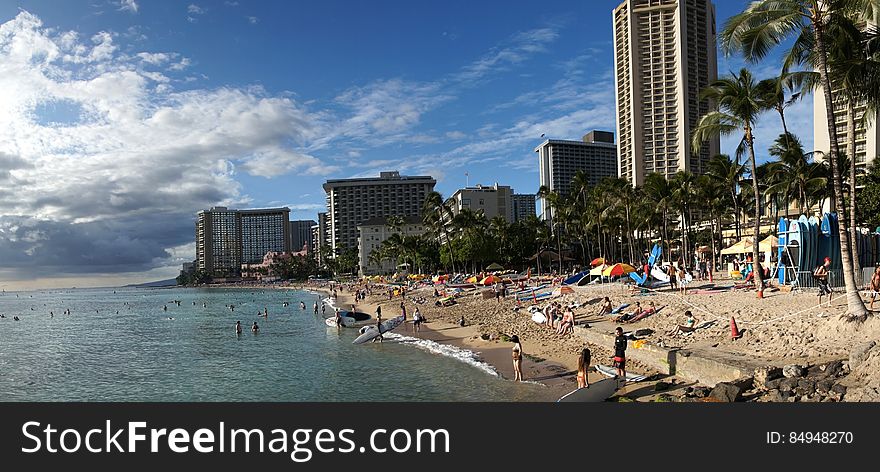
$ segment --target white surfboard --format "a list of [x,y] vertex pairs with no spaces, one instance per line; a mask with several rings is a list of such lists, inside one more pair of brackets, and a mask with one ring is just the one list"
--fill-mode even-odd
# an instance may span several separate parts
[[606,400],[610,397],[621,387],[621,383],[619,379],[610,378],[601,380],[597,382],[592,382],[589,387],[580,388],[569,393],[558,399],[557,402],[601,402]]
[[[617,369],[612,367],[603,365],[597,365],[595,368],[596,371],[608,377],[613,378],[617,375]],[[629,382],[638,382],[646,379],[647,377],[644,375],[629,373],[629,371],[626,375],[626,380]]]
[[[340,317],[343,327],[350,326],[355,323],[355,319],[350,317]],[[335,317],[331,318],[325,319],[325,325],[332,327],[336,327],[337,325]]]
[[353,344],[361,344],[372,340],[382,334],[390,331],[397,327],[405,321],[405,319],[402,315],[385,321],[381,325],[381,333],[373,326],[366,327],[365,331],[353,341]]

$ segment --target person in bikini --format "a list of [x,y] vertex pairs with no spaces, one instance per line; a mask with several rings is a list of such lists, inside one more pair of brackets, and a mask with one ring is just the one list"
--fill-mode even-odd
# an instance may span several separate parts
[[880,267],[877,267],[875,270],[871,280],[867,289],[870,290],[870,305],[869,309],[873,311],[873,307],[875,299],[880,295]]
[[588,370],[589,370],[591,354],[590,350],[588,348],[584,348],[578,358],[578,362],[577,377],[578,388],[585,388],[589,387],[589,383],[587,375]]
[[522,366],[522,361],[524,353],[522,346],[519,339],[517,335],[513,335],[509,340],[514,343],[512,350],[512,356],[515,376],[514,381],[523,381]]

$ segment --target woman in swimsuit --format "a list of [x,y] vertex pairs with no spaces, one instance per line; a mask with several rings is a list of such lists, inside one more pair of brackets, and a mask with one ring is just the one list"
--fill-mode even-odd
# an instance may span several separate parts
[[605,297],[604,302],[601,309],[598,315],[602,315],[611,314],[611,313],[613,309],[612,303],[609,297]]
[[512,356],[514,368],[515,376],[515,381],[523,381],[522,367],[523,349],[519,339],[517,335],[513,335],[510,339],[514,344],[512,351]]
[[584,348],[578,358],[578,362],[577,377],[578,388],[582,388],[589,387],[589,384],[587,376],[587,372],[589,369],[591,354],[590,350],[588,348]]

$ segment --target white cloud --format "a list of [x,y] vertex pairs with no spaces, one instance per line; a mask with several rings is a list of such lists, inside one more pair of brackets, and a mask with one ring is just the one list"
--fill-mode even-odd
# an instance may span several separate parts
[[[14,270],[14,277],[37,277],[45,274],[138,272],[169,264],[172,249],[191,242],[193,212],[212,205],[238,206],[249,201],[236,177],[240,171],[268,178],[291,172],[318,176],[336,170],[303,150],[321,131],[321,121],[289,97],[269,95],[259,87],[174,90],[173,80],[159,72],[142,70],[142,65],[168,65],[178,54],[145,52],[130,56],[120,53],[110,33],[100,33],[84,42],[73,33],[44,28],[38,17],[24,11],[0,27],[0,270]],[[171,65],[190,63],[187,58]]]
[[199,6],[194,4],[190,4],[187,8],[188,13],[198,15],[202,15],[206,13],[205,9]]
[[524,61],[533,54],[546,51],[546,46],[558,39],[558,33],[552,28],[546,27],[518,33],[514,35],[506,46],[494,48],[488,53],[464,68],[460,73],[456,74],[455,79],[461,82],[470,83],[482,79],[491,72],[501,70]]
[[447,138],[451,139],[452,140],[459,140],[463,139],[468,136],[463,132],[456,130],[452,131],[450,131],[445,134]]
[[246,16],[246,18],[250,24],[256,24],[259,22],[259,18],[255,16]]
[[117,2],[120,11],[127,11],[134,14],[138,13],[139,9],[138,3],[134,0],[121,0]]

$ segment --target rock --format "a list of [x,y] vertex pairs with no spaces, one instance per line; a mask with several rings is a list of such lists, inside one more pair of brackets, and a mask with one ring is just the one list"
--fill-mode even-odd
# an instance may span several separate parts
[[740,399],[742,391],[740,387],[729,382],[721,382],[716,385],[709,394],[709,397],[724,402],[734,402]]
[[710,392],[709,388],[705,387],[695,387],[692,393],[694,397],[699,398],[704,398],[708,396]]
[[833,384],[833,380],[829,379],[824,379],[817,382],[815,388],[817,393],[821,395],[827,395],[831,390]]
[[779,390],[785,392],[792,392],[797,386],[798,379],[786,378],[779,383]]
[[756,387],[761,388],[770,389],[767,384],[769,382],[782,377],[782,369],[772,366],[766,366],[755,369],[754,374],[754,383]]
[[857,345],[850,351],[849,362],[849,368],[851,369],[856,368],[860,364],[867,358],[869,353],[876,345],[876,341],[869,341]]
[[[766,381],[763,386],[766,390],[772,390],[779,389],[781,382],[785,379],[781,378],[777,378],[775,379]],[[780,370],[780,376],[781,374],[781,368]],[[757,377],[756,379],[756,384],[757,382]]]
[[834,361],[827,364],[824,364],[819,367],[820,371],[824,373],[826,377],[832,377],[836,376],[843,368],[843,361],[837,360],[839,361]]
[[782,392],[778,390],[772,390],[767,394],[767,399],[771,402],[787,402],[790,396],[787,392]]
[[785,365],[782,369],[782,373],[784,377],[789,378],[796,378],[804,376],[804,369],[802,366],[795,364]]
[[675,401],[673,397],[671,395],[667,394],[661,394],[653,401],[658,402],[673,402]]
[[819,396],[809,395],[801,397],[800,401],[803,402],[820,402],[821,398]]
[[807,379],[800,379],[797,386],[794,391],[796,395],[803,396],[810,396],[814,394],[816,390],[816,384],[814,381]]
[[668,389],[669,388],[671,384],[663,381],[658,381],[654,386],[654,391],[664,391]]
[[480,335],[480,338],[484,340],[491,340],[491,336],[489,334],[485,333],[484,333]]
[[654,333],[654,330],[647,328],[637,329],[633,334],[636,336],[649,336]]
[[834,384],[831,389],[831,392],[841,396],[845,395],[847,391],[847,387],[844,386],[840,384]]

